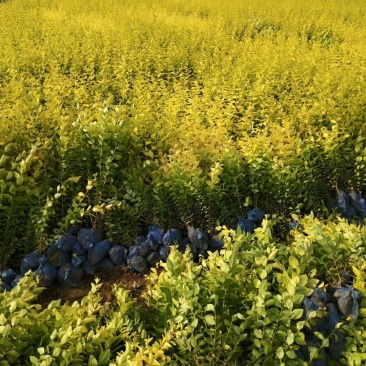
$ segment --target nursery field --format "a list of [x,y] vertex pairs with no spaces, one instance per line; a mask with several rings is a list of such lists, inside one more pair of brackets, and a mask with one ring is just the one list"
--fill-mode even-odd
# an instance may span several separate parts
[[297,211],[301,213],[320,210],[335,188],[364,190],[366,178],[365,130],[366,98],[365,10],[363,1],[309,1],[302,3],[287,0],[278,4],[271,1],[232,1],[223,3],[216,1],[86,1],[17,0],[0,3],[0,242],[2,267],[16,250],[26,252],[37,246],[46,246],[55,227],[61,232],[72,222],[104,227],[113,241],[129,245],[132,238],[146,229],[146,223],[157,222],[166,227],[180,227],[187,222],[210,229],[218,223],[230,225],[249,208],[256,206],[268,213],[286,214]]
[[[336,365],[363,365],[366,359],[365,219],[366,203],[360,196],[366,193],[366,8],[365,0],[285,1],[229,0],[0,0],[0,272],[4,283],[10,266],[18,273],[22,258],[36,250],[43,271],[44,260],[57,262],[66,244],[71,262],[70,236],[89,255],[99,245],[105,256],[112,247],[131,254],[133,246],[160,246],[169,228],[179,229],[185,239],[195,227],[201,229],[196,259],[171,247],[153,257],[167,260],[163,267],[136,282],[126,275],[129,293],[122,286],[102,296],[96,284],[82,301],[73,303],[47,302],[31,276],[26,276],[13,289],[0,295],[0,366],[13,365]],[[269,216],[257,222],[242,218],[258,207]],[[225,245],[213,254],[211,238],[217,233]],[[326,330],[316,328],[311,319],[326,319]],[[343,309],[341,293],[353,300]],[[314,299],[321,287],[327,299]],[[92,235],[104,231],[99,242]],[[134,245],[139,235],[147,240]],[[288,228],[292,213],[297,220]],[[153,242],[156,230],[162,238]],[[336,209],[342,218],[328,211]]]

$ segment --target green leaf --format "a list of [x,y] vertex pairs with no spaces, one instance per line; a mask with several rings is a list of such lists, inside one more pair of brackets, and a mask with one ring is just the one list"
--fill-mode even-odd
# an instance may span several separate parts
[[111,356],[111,352],[108,348],[108,350],[103,351],[100,355],[98,359],[98,364],[101,365],[107,365],[109,360]]
[[296,353],[292,350],[290,350],[286,352],[287,357],[289,357],[291,359],[296,359],[297,357]]
[[293,256],[290,256],[289,258],[289,262],[290,266],[294,269],[298,269],[299,267],[299,263],[297,259]]
[[215,308],[213,304],[207,304],[205,308],[206,311],[215,311]]
[[280,348],[277,348],[276,353],[277,358],[281,360],[284,356],[284,351],[282,347],[278,347]]
[[303,309],[297,309],[293,310],[291,315],[291,319],[296,320],[301,318],[303,314]]
[[209,325],[215,325],[216,321],[215,323],[215,318],[211,315],[208,315],[204,316],[204,318],[205,322]]
[[262,331],[258,329],[254,329],[254,334],[256,338],[262,339],[263,337],[263,333]]
[[90,355],[89,358],[88,362],[88,366],[98,366],[98,360],[92,355]]

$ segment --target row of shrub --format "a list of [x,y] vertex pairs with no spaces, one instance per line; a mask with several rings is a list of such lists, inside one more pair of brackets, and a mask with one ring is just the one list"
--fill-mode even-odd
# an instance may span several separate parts
[[196,227],[214,228],[218,222],[234,225],[237,215],[244,216],[248,208],[257,206],[269,213],[279,213],[321,211],[325,200],[338,188],[364,190],[366,181],[365,132],[365,80],[359,72],[365,67],[364,44],[365,16],[360,3],[355,1],[344,3],[310,1],[306,5],[290,1],[275,5],[270,1],[231,1],[229,5],[215,2],[177,1],[86,1],[14,0],[1,5],[0,18],[2,41],[0,54],[0,233],[1,267],[38,247],[42,249],[72,223],[91,224],[96,229],[103,225],[113,242],[128,246],[136,235],[146,229],[146,222],[157,222],[164,227],[184,228],[188,220]]
[[[60,300],[53,301],[43,310],[37,303],[37,295],[42,291],[31,276],[26,276],[11,291],[0,294],[0,365],[158,365],[282,365],[332,365],[335,354],[338,362],[352,366],[360,366],[364,364],[366,315],[366,251],[364,243],[365,228],[334,218],[323,222],[310,216],[298,221],[303,229],[292,230],[286,241],[280,241],[273,235],[277,219],[263,221],[263,226],[252,233],[243,234],[222,227],[220,236],[225,240],[224,248],[201,259],[199,264],[193,262],[189,251],[183,254],[173,247],[162,271],[153,270],[147,277],[148,286],[144,295],[145,305],[138,305],[123,288],[114,287],[116,302],[103,304],[97,290],[101,287],[98,282],[81,302],[61,304]],[[350,298],[355,298],[359,307],[356,313],[347,305]],[[349,293],[342,302],[340,293]],[[361,297],[360,304],[356,296],[357,290]],[[307,357],[303,352],[307,343]]]

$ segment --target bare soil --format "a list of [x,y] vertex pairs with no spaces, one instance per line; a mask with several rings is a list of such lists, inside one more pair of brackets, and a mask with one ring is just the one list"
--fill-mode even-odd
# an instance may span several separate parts
[[112,289],[114,284],[123,286],[125,288],[130,291],[131,296],[136,300],[138,304],[144,306],[145,304],[142,294],[146,288],[146,280],[144,275],[133,272],[126,267],[116,267],[116,268],[99,272],[92,276],[85,277],[83,281],[79,287],[74,288],[63,286],[57,283],[46,289],[40,294],[37,302],[45,309],[51,301],[60,299],[62,303],[72,303],[75,301],[80,301],[87,295],[91,288],[91,283],[93,283],[95,278],[99,278],[102,285],[99,291],[104,302],[113,302],[115,299]]

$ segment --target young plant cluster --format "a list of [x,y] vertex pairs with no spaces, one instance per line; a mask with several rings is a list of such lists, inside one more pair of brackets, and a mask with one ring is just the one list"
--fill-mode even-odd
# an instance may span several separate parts
[[94,285],[89,295],[80,302],[61,304],[59,300],[52,301],[44,310],[37,304],[36,297],[42,290],[28,274],[11,291],[0,294],[0,365],[12,365],[204,365],[326,365],[341,364],[360,366],[364,363],[366,315],[366,250],[364,244],[365,228],[339,220],[320,221],[310,215],[299,221],[303,229],[292,230],[285,241],[278,241],[273,234],[277,219],[266,221],[252,234],[220,228],[220,236],[225,242],[224,247],[195,263],[189,250],[183,253],[173,246],[161,272],[154,268],[147,278],[148,285],[144,296],[145,306],[137,305],[123,288],[114,287],[116,302],[102,304],[98,291],[100,284]]

